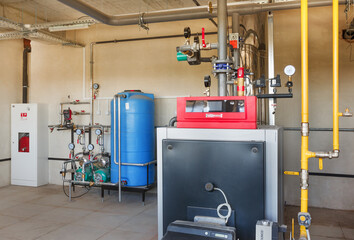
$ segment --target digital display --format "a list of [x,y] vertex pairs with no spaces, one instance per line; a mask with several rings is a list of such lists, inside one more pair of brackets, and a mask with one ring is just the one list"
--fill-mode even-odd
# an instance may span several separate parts
[[186,112],[238,112],[245,112],[244,101],[245,100],[189,100],[187,101],[186,102]]

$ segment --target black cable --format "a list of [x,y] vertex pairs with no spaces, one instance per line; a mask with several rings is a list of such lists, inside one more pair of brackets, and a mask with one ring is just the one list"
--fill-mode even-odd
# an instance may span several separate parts
[[[91,189],[91,187],[84,186],[84,187],[86,190],[87,191],[81,194],[82,195],[75,196],[71,196],[71,198],[79,198],[83,196],[88,193]],[[63,191],[66,196],[68,197],[70,196],[66,193],[65,189],[65,185],[63,180]]]

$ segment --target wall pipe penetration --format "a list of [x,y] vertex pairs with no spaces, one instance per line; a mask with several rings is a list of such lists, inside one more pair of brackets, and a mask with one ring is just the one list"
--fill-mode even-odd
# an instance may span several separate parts
[[[200,19],[208,19],[218,16],[215,12],[210,13],[208,7],[209,6],[198,6],[194,7],[173,9],[154,11],[143,13],[138,13],[119,15],[108,15],[80,0],[57,0],[60,2],[78,11],[87,15],[104,24],[115,26],[134,25],[138,24],[140,20],[147,24],[152,23],[187,20]],[[273,3],[265,3],[248,1],[236,2],[227,4],[228,14],[237,13],[241,15],[253,14],[255,13],[273,11],[293,9],[300,8],[301,4],[299,0],[294,1]],[[310,2],[308,6],[311,7],[316,7],[329,6],[332,4],[332,0],[316,0]],[[339,0],[339,4],[345,4],[347,0]],[[217,9],[217,5],[213,5],[213,9]]]

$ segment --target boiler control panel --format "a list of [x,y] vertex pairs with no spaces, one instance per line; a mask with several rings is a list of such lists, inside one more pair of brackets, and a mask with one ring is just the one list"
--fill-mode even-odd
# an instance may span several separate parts
[[228,129],[257,129],[257,98],[254,96],[223,96],[221,97],[185,97],[177,98],[177,128],[221,128]]

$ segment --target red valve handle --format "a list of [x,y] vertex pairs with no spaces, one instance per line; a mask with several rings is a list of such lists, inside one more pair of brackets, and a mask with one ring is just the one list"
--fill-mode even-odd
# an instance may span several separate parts
[[69,155],[69,159],[71,159],[71,152]]
[[202,28],[202,45],[204,49],[206,47],[205,36],[205,28]]
[[79,145],[79,139],[78,137],[77,142]]
[[97,139],[97,145],[99,142],[98,137]]
[[90,154],[88,157],[89,161],[91,157],[91,156]]

